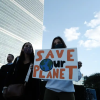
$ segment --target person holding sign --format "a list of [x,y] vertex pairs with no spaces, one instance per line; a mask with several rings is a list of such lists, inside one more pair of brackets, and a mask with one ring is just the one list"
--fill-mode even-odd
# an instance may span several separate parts
[[[44,96],[44,100],[75,100],[74,93],[75,92],[74,87],[72,80],[61,80],[49,79],[45,79],[43,80],[47,80],[46,87],[45,85],[46,88]],[[55,37],[53,40],[51,49],[58,49],[67,48],[67,47],[62,38],[60,37]],[[78,80],[80,80],[82,76],[81,71],[80,73],[80,68],[82,65],[81,61],[80,63],[79,61],[78,66],[79,64],[78,69],[79,67],[78,72]]]
[[40,86],[39,88],[40,80],[38,79],[32,79],[32,72],[34,61],[34,53],[33,48],[31,43],[27,42],[22,46],[22,49],[19,57],[16,58],[14,62],[13,66],[10,71],[9,71],[6,79],[5,86],[3,89],[3,94],[5,99],[6,98],[8,100],[38,100],[39,98],[39,90]]

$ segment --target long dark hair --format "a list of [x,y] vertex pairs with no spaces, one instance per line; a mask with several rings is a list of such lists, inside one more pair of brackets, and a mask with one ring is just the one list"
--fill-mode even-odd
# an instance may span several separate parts
[[59,36],[58,36],[53,39],[51,49],[55,48],[54,47],[54,41],[57,39],[59,39],[62,43],[64,46],[65,49],[67,47],[63,39]]
[[[22,47],[19,58],[20,63],[22,63],[25,59],[25,55],[23,51],[24,46],[28,43],[30,43],[32,45],[30,42],[28,42],[24,43],[24,45]],[[33,63],[34,61],[34,51],[32,46],[32,53],[28,56],[30,56],[30,62]]]

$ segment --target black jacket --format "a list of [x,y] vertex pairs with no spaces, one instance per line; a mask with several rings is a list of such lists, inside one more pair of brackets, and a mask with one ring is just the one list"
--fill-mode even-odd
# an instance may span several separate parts
[[[8,74],[5,81],[5,86],[9,86],[11,84],[22,84],[23,83],[24,85],[24,81],[28,71],[28,70],[27,66],[28,68],[30,64],[25,65],[19,62],[21,61],[17,61],[17,59],[16,58],[12,67],[8,73]],[[33,100],[38,100],[40,95],[40,80],[38,79],[32,78],[32,72],[33,72],[32,70],[28,81],[28,82],[26,86],[24,98],[26,99]],[[23,68],[27,67],[26,68],[26,69]],[[15,72],[14,70],[15,67]]]
[[8,64],[4,65],[3,65],[0,70],[0,93],[1,93],[4,85],[5,79],[7,75],[8,71],[9,73],[10,68],[12,68],[12,64],[10,65],[6,65]]

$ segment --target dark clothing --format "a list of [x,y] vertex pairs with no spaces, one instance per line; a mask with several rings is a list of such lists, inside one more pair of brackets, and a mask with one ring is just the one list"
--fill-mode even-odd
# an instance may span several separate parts
[[47,89],[45,91],[44,100],[75,100],[74,93],[66,92],[55,92],[51,90]]
[[[16,64],[16,58],[13,65],[13,66],[9,72],[5,81],[5,86],[9,86],[11,84],[24,84],[27,73],[30,65],[30,63],[25,64],[21,63],[20,62],[19,60]],[[39,92],[41,92],[39,90],[40,86],[39,88],[40,84],[40,80],[38,79],[32,78],[32,70],[31,72],[27,85],[26,83],[25,94],[23,98],[24,99],[29,100],[27,99],[32,100],[38,100],[39,96]],[[15,67],[15,72],[14,70]],[[14,100],[16,99],[11,99]]]
[[[13,75],[14,75],[14,78],[11,83],[14,84],[24,84],[27,73],[30,65],[30,63],[26,63],[28,64],[22,64],[19,66],[17,67],[21,67],[17,70],[16,68],[17,72],[16,70]],[[32,77],[31,75],[30,79]],[[32,72],[31,71],[31,73],[32,73]]]
[[[8,64],[4,65],[3,65],[0,70],[0,84],[2,83],[3,86],[4,84],[4,82],[8,72],[9,72],[10,68],[12,68],[12,65],[6,65]],[[0,86],[1,86],[2,85],[0,85]]]
[[9,73],[10,68],[12,68],[12,63],[11,65],[5,64],[7,65],[3,65],[0,70],[0,100],[4,99],[2,97],[2,90],[4,85],[5,79],[7,75],[8,71]]

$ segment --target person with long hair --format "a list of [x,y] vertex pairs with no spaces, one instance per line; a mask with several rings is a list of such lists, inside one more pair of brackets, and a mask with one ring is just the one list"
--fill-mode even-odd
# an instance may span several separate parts
[[[20,56],[18,56],[15,60],[12,68],[8,73],[5,83],[5,87],[9,86],[11,84],[24,84],[26,76],[28,72],[30,65],[30,64],[34,64],[34,53],[33,48],[31,43],[28,42],[26,43],[22,46],[22,50],[21,51]],[[26,84],[25,91],[23,97],[21,97],[21,100],[25,100],[23,99],[30,100],[38,100],[39,98],[39,90],[40,86],[39,88],[40,80],[38,79],[32,78],[32,66],[31,68],[31,72],[27,83]],[[10,100],[14,100],[16,99],[12,99]]]
[[[74,93],[75,92],[73,82],[70,80],[60,80],[50,79],[45,80],[47,81],[45,88],[46,86],[46,88],[44,96],[44,100],[75,100]],[[62,38],[58,36],[59,37],[55,37],[53,40],[51,49],[60,49],[67,48],[67,47]],[[78,80],[80,80],[82,76],[81,72],[80,71],[79,69],[78,74]],[[80,69],[82,65],[82,64],[79,63],[78,68]]]

